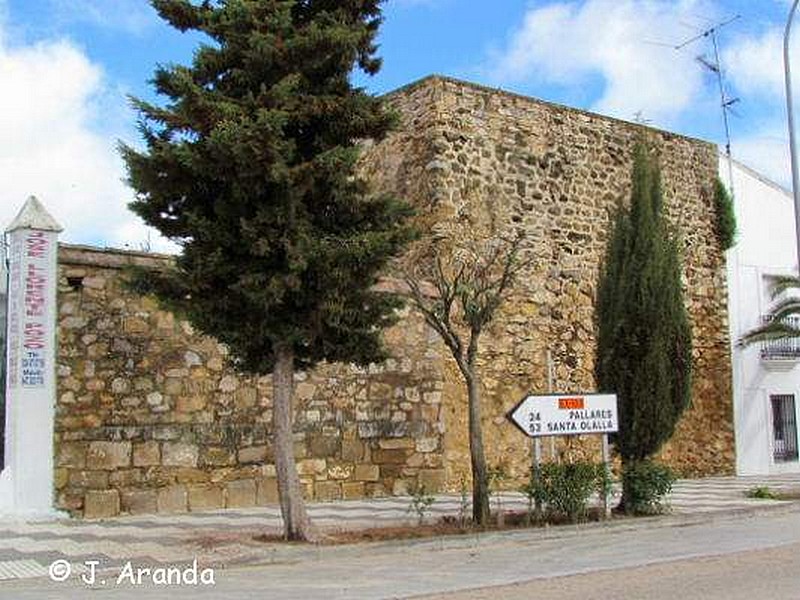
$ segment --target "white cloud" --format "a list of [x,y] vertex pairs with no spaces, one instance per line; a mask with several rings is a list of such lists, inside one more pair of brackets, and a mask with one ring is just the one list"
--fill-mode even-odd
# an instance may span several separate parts
[[[776,27],[757,36],[740,38],[724,52],[723,59],[729,81],[741,92],[782,98],[784,94],[783,41],[783,32]],[[796,56],[797,43],[792,42],[792,54]],[[800,70],[800,62],[792,67],[796,70]]]
[[577,86],[599,76],[604,88],[591,109],[629,119],[639,111],[659,123],[667,123],[698,102],[698,98],[703,92],[703,73],[694,61],[693,52],[678,52],[672,46],[687,38],[687,28],[682,23],[695,20],[695,14],[715,14],[714,7],[704,0],[587,0],[583,2],[554,2],[528,10],[521,26],[511,34],[505,49],[494,54],[487,69],[491,77],[500,82],[532,81]]
[[[62,239],[73,242],[138,247],[147,240],[147,229],[126,207],[133,193],[123,182],[124,168],[116,149],[116,137],[132,138],[127,134],[134,117],[126,109],[124,96],[109,86],[101,70],[68,40],[55,40],[22,47],[10,47],[5,41],[0,27],[0,80],[3,84],[0,100],[0,230],[9,223],[29,195],[36,195],[65,228]],[[154,237],[153,248],[166,249],[166,242]]]
[[[733,94],[742,98],[742,110],[748,118],[740,123],[749,132],[739,138],[734,133],[733,148],[734,156],[784,186],[791,184],[787,117],[785,107],[785,88],[783,54],[783,24],[777,24],[758,33],[733,39],[723,53],[723,57],[727,78],[733,89]],[[793,71],[793,83],[796,120],[800,118],[798,103],[800,99],[800,39],[795,35],[790,49]]]

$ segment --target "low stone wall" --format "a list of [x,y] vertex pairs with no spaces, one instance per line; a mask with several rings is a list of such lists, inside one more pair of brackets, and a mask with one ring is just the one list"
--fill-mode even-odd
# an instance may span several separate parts
[[[93,518],[125,513],[175,512],[226,507],[243,507],[278,502],[270,442],[271,406],[270,377],[239,377],[226,364],[226,348],[158,307],[153,300],[128,293],[121,284],[127,263],[158,267],[166,257],[62,245],[60,252],[58,387],[56,426],[56,479],[58,508]],[[418,315],[406,313],[401,324],[387,332],[386,340],[393,359],[366,368],[326,365],[296,377],[295,451],[306,497],[321,500],[401,493],[418,481],[435,490],[444,484],[441,356],[438,342]]]

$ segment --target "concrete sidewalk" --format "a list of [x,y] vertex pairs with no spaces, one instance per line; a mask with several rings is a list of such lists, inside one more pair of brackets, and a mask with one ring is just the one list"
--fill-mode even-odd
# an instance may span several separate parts
[[[375,546],[360,545],[352,549],[260,543],[251,539],[256,533],[280,534],[281,524],[278,506],[173,515],[122,517],[104,521],[0,522],[0,587],[3,580],[48,576],[50,566],[56,561],[69,561],[74,575],[84,571],[88,561],[98,561],[97,570],[118,569],[130,561],[138,566],[157,565],[185,565],[196,559],[200,565],[220,568],[250,563],[301,560],[323,551],[361,552]],[[791,507],[794,503],[748,499],[744,492],[757,486],[766,486],[773,490],[800,490],[800,474],[782,476],[713,478],[677,481],[669,500],[673,516],[666,519],[712,518],[738,512],[770,510]],[[355,529],[415,523],[417,517],[409,512],[410,500],[407,496],[381,499],[311,504],[309,510],[313,520],[323,530]],[[446,516],[458,516],[461,510],[461,498],[454,496],[439,496],[431,508],[428,519],[433,520]],[[518,493],[505,493],[500,497],[505,510],[525,510],[528,501]],[[663,522],[663,518],[618,521],[626,527],[651,527]],[[550,538],[575,533],[576,527],[548,528],[546,535]],[[403,547],[424,542],[417,541],[381,543],[383,548],[393,545]],[[440,538],[437,543],[460,543]],[[509,535],[500,532],[481,536]]]

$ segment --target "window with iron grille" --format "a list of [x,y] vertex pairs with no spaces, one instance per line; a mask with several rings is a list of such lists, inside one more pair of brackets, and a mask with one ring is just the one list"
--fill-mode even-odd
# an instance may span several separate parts
[[773,457],[776,462],[798,461],[798,443],[797,426],[794,394],[786,395],[770,395],[772,413],[773,433]]

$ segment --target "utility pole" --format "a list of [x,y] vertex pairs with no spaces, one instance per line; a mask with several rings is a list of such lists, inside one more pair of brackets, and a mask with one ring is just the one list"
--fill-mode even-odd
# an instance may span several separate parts
[[790,148],[790,156],[792,176],[792,189],[793,193],[796,233],[796,246],[798,261],[798,269],[800,269],[800,174],[798,174],[793,106],[792,82],[789,56],[790,36],[793,20],[799,0],[794,1],[787,20],[784,35],[784,64],[787,108]]

